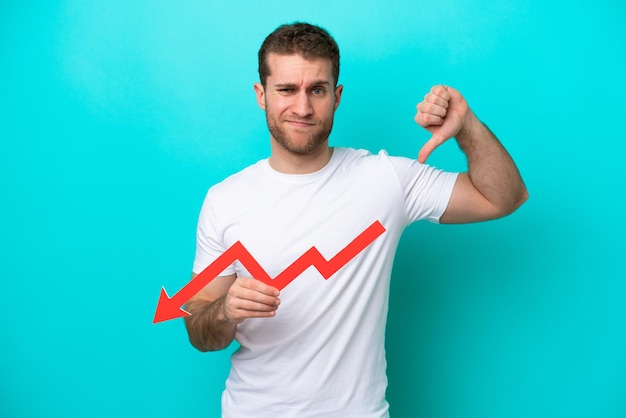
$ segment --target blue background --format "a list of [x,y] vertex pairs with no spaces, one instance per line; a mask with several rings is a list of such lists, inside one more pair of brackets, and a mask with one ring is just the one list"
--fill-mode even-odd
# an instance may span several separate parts
[[[0,286],[0,417],[216,417],[231,350],[203,355],[189,346],[181,319],[155,325],[151,324],[161,285],[173,293],[188,283],[195,246],[195,223],[207,187],[269,153],[264,114],[256,105],[252,85],[256,80],[256,53],[264,37],[281,23],[304,19],[327,27],[341,45],[344,94],[330,143],[413,157],[429,135],[413,122],[415,106],[434,83],[445,83],[457,87],[515,157],[530,191],[530,201],[512,216],[495,222],[460,226],[412,225],[402,238],[393,275],[387,342],[390,404],[393,417],[626,417],[626,315],[624,190],[625,6],[617,1],[555,3],[541,0],[467,1],[233,1],[71,1],[23,2],[4,0],[0,5]],[[464,170],[464,159],[453,142],[438,149],[428,162],[450,170]]]

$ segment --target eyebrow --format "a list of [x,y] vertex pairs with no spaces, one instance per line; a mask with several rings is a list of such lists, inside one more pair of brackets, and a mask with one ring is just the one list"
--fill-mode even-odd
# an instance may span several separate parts
[[[274,85],[274,87],[279,89],[284,88],[293,88],[297,87],[297,84],[293,83],[279,83]],[[324,85],[329,86],[332,84],[328,81],[324,80],[317,80],[310,84],[313,86],[317,86]]]

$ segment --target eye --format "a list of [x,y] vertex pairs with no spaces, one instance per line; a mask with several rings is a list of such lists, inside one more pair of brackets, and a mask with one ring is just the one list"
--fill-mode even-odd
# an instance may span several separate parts
[[325,89],[321,87],[316,87],[312,89],[312,93],[315,95],[323,95],[325,93]]

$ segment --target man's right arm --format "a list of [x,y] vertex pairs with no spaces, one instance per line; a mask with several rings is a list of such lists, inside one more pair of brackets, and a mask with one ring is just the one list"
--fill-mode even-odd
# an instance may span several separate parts
[[[246,277],[238,278],[233,273],[232,275],[216,277],[187,303],[184,308],[192,315],[185,317],[185,323],[191,344],[200,351],[214,351],[224,349],[231,343],[235,336],[237,325],[247,318],[273,317],[280,302],[278,290],[262,282]],[[197,275],[193,274],[192,279]]]

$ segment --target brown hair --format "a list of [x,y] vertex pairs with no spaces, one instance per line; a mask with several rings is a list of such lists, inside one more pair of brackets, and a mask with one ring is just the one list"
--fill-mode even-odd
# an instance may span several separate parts
[[333,73],[335,80],[335,85],[337,84],[339,75],[339,49],[337,44],[331,35],[324,28],[306,23],[296,22],[296,23],[280,26],[265,39],[258,53],[258,57],[259,65],[258,69],[261,82],[265,87],[266,79],[270,74],[270,70],[267,62],[267,58],[271,52],[282,55],[298,54],[307,59],[326,58],[331,60],[333,67]]

